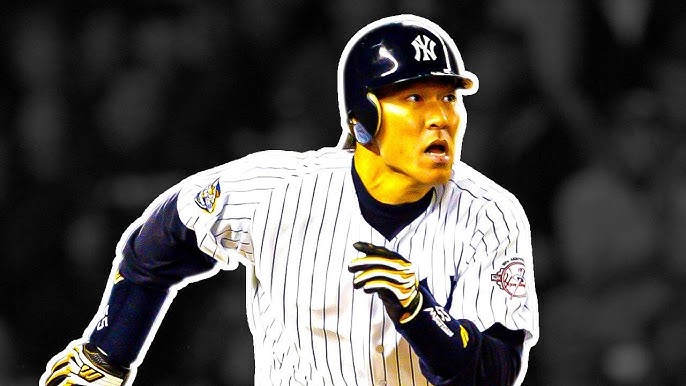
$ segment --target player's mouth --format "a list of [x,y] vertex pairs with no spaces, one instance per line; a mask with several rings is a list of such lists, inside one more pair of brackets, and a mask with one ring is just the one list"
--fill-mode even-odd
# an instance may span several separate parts
[[449,163],[450,159],[448,141],[441,139],[436,139],[425,149],[424,153],[430,157],[434,163],[439,164],[445,164]]

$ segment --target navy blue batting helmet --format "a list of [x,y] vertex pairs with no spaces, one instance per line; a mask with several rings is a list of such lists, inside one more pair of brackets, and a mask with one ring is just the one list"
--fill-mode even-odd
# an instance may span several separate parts
[[465,70],[460,54],[450,36],[440,27],[427,19],[412,15],[398,15],[381,19],[370,24],[358,31],[350,40],[344,49],[338,66],[338,89],[339,107],[344,134],[341,140],[343,147],[349,148],[355,145],[353,139],[363,144],[368,143],[375,136],[380,124],[380,108],[375,92],[383,87],[413,80],[432,77],[441,77],[453,81],[458,88],[463,90],[463,94],[473,94],[478,87],[478,81],[475,75]]

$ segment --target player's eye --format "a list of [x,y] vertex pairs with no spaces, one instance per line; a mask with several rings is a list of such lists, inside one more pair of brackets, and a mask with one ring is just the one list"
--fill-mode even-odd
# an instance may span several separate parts
[[422,100],[422,97],[418,94],[412,94],[405,98],[409,101],[414,102],[418,102]]
[[457,101],[457,99],[456,95],[452,94],[449,94],[444,97],[444,101],[452,103]]

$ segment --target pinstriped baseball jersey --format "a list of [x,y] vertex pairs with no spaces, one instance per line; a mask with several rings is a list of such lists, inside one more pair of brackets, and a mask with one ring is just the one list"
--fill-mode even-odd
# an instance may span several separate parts
[[378,296],[352,290],[353,277],[346,265],[359,254],[351,245],[357,241],[367,241],[396,251],[410,260],[435,297],[455,318],[472,320],[482,332],[497,322],[513,330],[527,330],[523,366],[525,372],[528,349],[538,338],[537,302],[534,285],[530,231],[525,214],[514,196],[462,162],[455,164],[452,178],[446,185],[436,187],[430,206],[389,241],[362,218],[351,175],[352,153],[334,147],[303,153],[276,151],[260,152],[189,177],[180,184],[178,211],[183,223],[196,232],[199,248],[225,265],[225,269],[235,269],[240,262],[247,267],[246,293],[247,317],[254,341],[255,385],[427,385],[427,381],[421,374],[417,357],[408,344],[396,331]]

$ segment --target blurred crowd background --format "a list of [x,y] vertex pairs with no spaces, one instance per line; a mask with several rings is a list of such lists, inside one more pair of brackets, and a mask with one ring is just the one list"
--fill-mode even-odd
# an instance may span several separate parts
[[[532,226],[542,337],[532,353],[526,385],[684,385],[686,381],[686,301],[681,291],[686,277],[686,6],[681,0],[486,0],[342,0],[261,0],[239,1],[144,0],[119,7],[103,2],[13,2],[0,12],[0,207],[2,217],[0,237],[0,385],[35,385],[48,359],[81,334],[97,309],[119,235],[155,196],[186,175],[265,148],[303,150],[335,145],[340,133],[336,91],[336,65],[343,46],[356,30],[376,18],[396,13],[413,13],[431,18],[452,33],[468,68],[480,77],[480,92],[465,99],[470,118],[462,158],[516,194],[527,211]],[[247,385],[252,383],[252,348],[244,312],[244,280],[241,268],[192,285],[180,292],[160,329],[136,380],[139,385]]]

